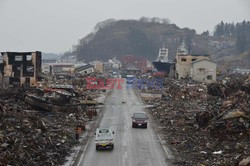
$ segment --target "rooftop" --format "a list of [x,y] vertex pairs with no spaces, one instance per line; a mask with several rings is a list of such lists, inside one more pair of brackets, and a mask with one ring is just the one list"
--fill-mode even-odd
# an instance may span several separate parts
[[86,65],[78,67],[75,68],[75,71],[78,71],[87,69],[93,67],[92,65],[88,64],[86,64]]
[[4,53],[10,54],[23,55],[25,55],[35,53],[42,53],[40,51],[28,52],[10,52],[6,51],[8,52],[1,52],[2,55],[6,54]]

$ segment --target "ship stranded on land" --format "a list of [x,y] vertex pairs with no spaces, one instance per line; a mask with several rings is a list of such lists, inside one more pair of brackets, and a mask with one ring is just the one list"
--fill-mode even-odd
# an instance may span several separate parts
[[168,49],[164,47],[159,49],[159,53],[157,59],[154,61],[152,63],[155,69],[159,72],[163,73],[167,75],[170,73],[171,69],[174,66],[174,62],[170,61],[169,60],[168,53]]
[[[152,63],[154,67],[158,72],[163,73],[166,75],[169,75],[173,70],[175,66],[175,62],[169,60],[168,51],[168,49],[164,47],[162,48],[160,48],[159,51],[157,59],[154,61]],[[177,51],[177,55],[188,55],[188,51],[185,42],[183,41],[180,47],[179,47]]]

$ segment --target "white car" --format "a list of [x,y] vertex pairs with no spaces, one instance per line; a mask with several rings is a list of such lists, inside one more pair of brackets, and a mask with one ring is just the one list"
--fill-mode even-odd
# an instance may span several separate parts
[[114,136],[114,131],[113,131],[109,128],[98,128],[96,129],[95,138],[96,150],[99,150],[101,148],[110,148],[112,150],[114,147],[114,139],[113,134]]

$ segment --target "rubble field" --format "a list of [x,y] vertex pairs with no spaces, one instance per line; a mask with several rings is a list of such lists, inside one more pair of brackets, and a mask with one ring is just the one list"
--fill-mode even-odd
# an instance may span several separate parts
[[[65,158],[72,152],[71,148],[79,143],[76,139],[76,131],[80,131],[81,135],[85,130],[85,123],[93,120],[92,117],[98,115],[95,108],[97,96],[103,92],[99,90],[86,90],[86,83],[80,80],[73,82],[76,92],[73,96],[70,92],[72,89],[67,88],[66,89],[56,87],[47,89],[43,87],[30,89],[25,91],[21,91],[7,95],[0,94],[0,165],[17,165],[21,166],[38,165],[44,166],[45,165],[62,165],[66,162]],[[75,104],[77,109],[74,109],[51,111],[44,109],[47,104],[54,104],[53,102],[57,103],[59,108],[65,105]],[[39,103],[28,104],[26,101],[27,96],[37,97]],[[41,106],[39,102],[43,102],[43,109]]]
[[242,166],[250,166],[250,76],[233,75],[228,77],[223,81],[206,85],[188,80],[179,80],[165,79],[163,87],[160,91],[155,89],[140,90],[141,94],[149,93],[150,94],[161,94],[162,98],[156,98],[142,97],[145,103],[153,105],[149,110],[158,124],[161,133],[168,144],[173,154],[174,158],[173,164],[183,166],[231,166],[237,165]]

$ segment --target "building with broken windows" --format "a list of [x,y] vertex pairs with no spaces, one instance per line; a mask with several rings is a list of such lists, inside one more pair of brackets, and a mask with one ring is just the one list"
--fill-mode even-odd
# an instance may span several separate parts
[[74,64],[72,63],[43,63],[42,66],[42,72],[45,74],[53,75],[62,74],[69,74],[69,75],[73,73],[74,68]]
[[216,81],[216,63],[210,60],[210,56],[207,54],[189,54],[188,50],[184,41],[183,41],[180,47],[178,48],[176,56],[175,72],[175,76],[179,79],[186,78],[191,78],[194,80],[204,82],[211,82]]
[[209,56],[209,55],[179,55],[177,53],[176,60],[176,72],[177,78],[190,78],[191,76],[191,72],[192,62],[201,60],[206,59],[210,59]]
[[212,62],[209,55],[201,55],[197,54],[199,55],[177,55],[176,58],[176,76],[178,79],[185,78],[191,78],[194,80],[204,82],[211,82],[216,81],[216,63]]
[[38,76],[41,71],[41,56],[42,56],[41,52],[35,51],[37,52],[1,52],[2,58],[2,64],[0,61],[0,69],[2,77],[2,81],[1,82],[4,87],[11,87],[26,86],[30,86],[36,84],[38,77]]
[[216,80],[216,63],[210,60],[206,59],[201,59],[203,60],[197,60],[193,62],[192,61],[191,70],[191,78],[194,80],[208,83],[215,82]]
[[92,65],[88,64],[85,64],[87,65],[76,67],[74,70],[74,72],[77,73],[84,75],[87,75],[92,73],[95,72],[94,67]]

